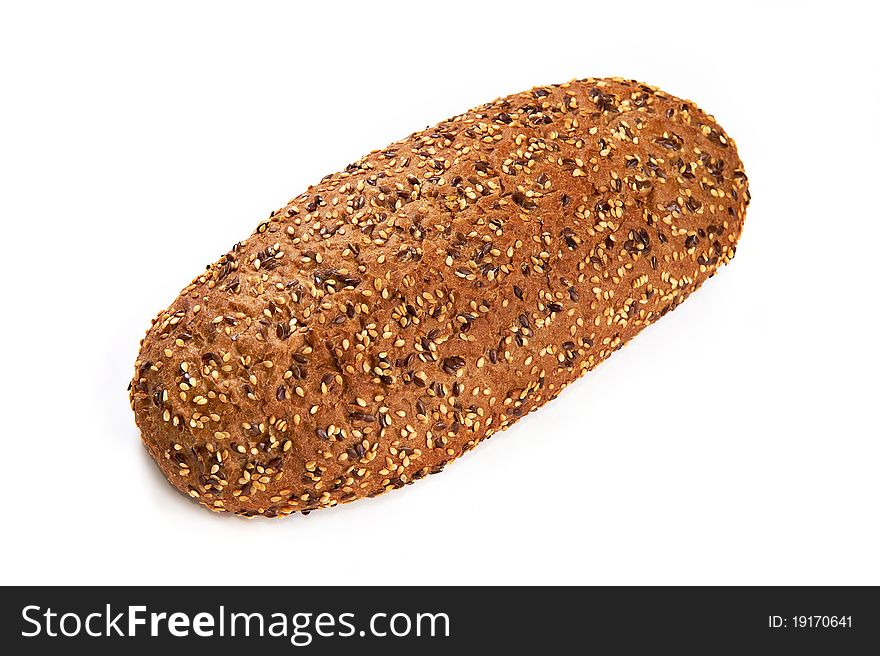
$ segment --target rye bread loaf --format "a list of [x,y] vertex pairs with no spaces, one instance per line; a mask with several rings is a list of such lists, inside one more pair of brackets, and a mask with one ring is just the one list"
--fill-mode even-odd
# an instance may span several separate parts
[[130,399],[145,445],[171,483],[212,510],[273,517],[323,508],[397,488],[429,475],[547,401],[678,304],[733,256],[749,199],[747,180],[733,142],[711,117],[692,104],[641,83],[616,78],[583,80],[537,88],[488,103],[370,154],[295,197],[194,280],[152,324],[137,358]]

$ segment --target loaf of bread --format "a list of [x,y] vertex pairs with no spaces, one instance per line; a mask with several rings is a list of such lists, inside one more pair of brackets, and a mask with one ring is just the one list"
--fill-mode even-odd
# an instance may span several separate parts
[[747,180],[733,142],[711,117],[692,104],[644,84],[616,78],[583,80],[537,88],[485,104],[368,155],[298,195],[189,284],[151,324],[137,359],[129,398],[146,447],[172,484],[212,510],[271,517],[315,510],[396,489],[431,474],[550,399],[682,301],[734,255],[749,198]]

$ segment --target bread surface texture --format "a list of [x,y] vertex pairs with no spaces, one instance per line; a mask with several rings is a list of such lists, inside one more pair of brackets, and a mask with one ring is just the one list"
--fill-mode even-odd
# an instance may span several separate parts
[[748,183],[734,144],[713,119],[691,103],[639,82],[614,78],[582,80],[536,88],[482,105],[368,155],[296,196],[189,284],[155,320],[141,344],[129,397],[145,445],[172,485],[212,510],[273,517],[325,508],[399,488],[432,473],[549,400],[682,301],[734,255],[749,198]]

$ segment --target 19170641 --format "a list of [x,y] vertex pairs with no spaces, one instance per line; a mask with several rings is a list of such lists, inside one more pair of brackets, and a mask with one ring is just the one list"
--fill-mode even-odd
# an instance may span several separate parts
[[851,615],[843,615],[839,616],[829,615],[797,615],[788,617],[784,617],[779,615],[770,615],[768,618],[768,628],[852,628],[853,624],[853,620]]

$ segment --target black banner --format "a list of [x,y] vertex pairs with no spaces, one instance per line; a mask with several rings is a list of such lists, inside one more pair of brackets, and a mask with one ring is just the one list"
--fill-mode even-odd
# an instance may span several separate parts
[[117,653],[128,646],[160,648],[164,655],[206,649],[206,653],[339,654],[342,650],[381,649],[383,653],[449,654],[454,649],[482,647],[515,653],[583,653],[599,647],[625,653],[638,649],[671,649],[678,653],[716,653],[720,648],[797,650],[801,653],[851,653],[854,648],[880,644],[880,604],[876,588],[800,587],[549,588],[545,587],[473,588],[448,587],[77,587],[8,587],[2,589],[2,644],[16,648],[10,654],[37,647],[39,653],[64,653],[85,647],[90,654]]

